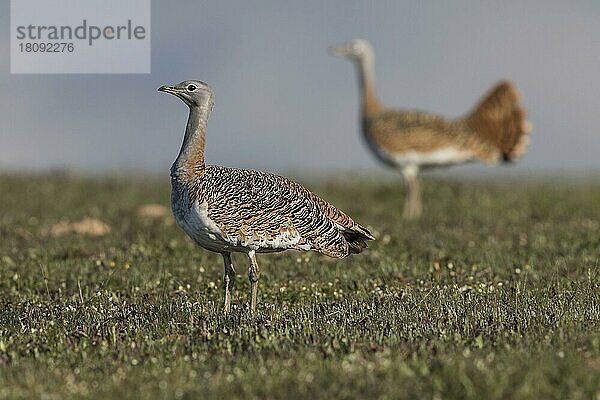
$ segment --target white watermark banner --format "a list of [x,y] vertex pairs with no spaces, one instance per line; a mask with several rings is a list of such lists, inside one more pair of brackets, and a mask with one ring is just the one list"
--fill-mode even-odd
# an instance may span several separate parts
[[151,57],[150,32],[151,12],[151,0],[11,0],[11,73],[57,73],[150,73]]

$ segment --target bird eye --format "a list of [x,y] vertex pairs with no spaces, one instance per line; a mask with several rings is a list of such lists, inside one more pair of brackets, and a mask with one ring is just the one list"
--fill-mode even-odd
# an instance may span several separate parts
[[192,92],[196,91],[197,87],[195,85],[191,84],[187,86],[187,91]]

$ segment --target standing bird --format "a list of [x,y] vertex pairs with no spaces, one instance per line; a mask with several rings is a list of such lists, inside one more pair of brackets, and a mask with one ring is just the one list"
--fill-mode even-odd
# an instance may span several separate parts
[[231,259],[231,252],[247,253],[250,264],[248,275],[251,283],[251,313],[255,313],[257,298],[257,288],[260,272],[255,253],[279,252],[289,249],[304,251],[315,250],[331,257],[342,258],[361,252],[367,246],[366,241],[375,239],[370,232],[347,215],[299,184],[282,176],[257,171],[205,165],[204,148],[208,119],[213,107],[214,92],[205,82],[194,80],[188,80],[173,86],[162,86],[157,90],[177,96],[189,107],[189,116],[181,149],[170,171],[172,188],[171,197],[172,212],[179,227],[200,246],[208,250],[222,254],[224,262],[225,313],[229,312],[236,271]]
[[519,104],[519,93],[511,83],[506,81],[498,83],[479,103],[469,114],[461,118],[451,119],[422,111],[389,109],[382,106],[376,95],[374,72],[374,51],[366,40],[356,39],[347,43],[329,48],[332,54],[345,57],[355,62],[358,70],[361,95],[362,126],[363,134],[370,149],[382,162],[390,166],[401,169],[407,188],[407,199],[404,206],[404,218],[418,218],[422,211],[420,188],[418,177],[420,169],[453,165],[478,160],[491,163],[512,161],[523,154],[529,141],[528,135],[532,126],[526,119],[526,112]]

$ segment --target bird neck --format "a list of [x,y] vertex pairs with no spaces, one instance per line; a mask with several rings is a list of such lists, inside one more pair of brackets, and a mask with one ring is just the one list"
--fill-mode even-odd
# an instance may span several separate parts
[[188,119],[184,139],[179,154],[171,169],[172,176],[192,177],[202,173],[205,167],[204,151],[205,143],[205,136],[207,128],[208,119],[212,108],[212,104],[207,104],[199,106],[190,106]]
[[358,60],[359,81],[360,85],[363,115],[371,115],[380,112],[382,108],[381,104],[377,96],[375,86],[374,59],[374,55],[366,54]]

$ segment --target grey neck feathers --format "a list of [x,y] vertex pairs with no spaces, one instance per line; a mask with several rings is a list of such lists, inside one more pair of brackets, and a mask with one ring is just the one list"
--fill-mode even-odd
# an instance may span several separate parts
[[208,98],[204,105],[190,105],[188,119],[184,139],[179,154],[171,169],[172,175],[189,175],[204,169],[205,165],[204,155],[205,137],[209,117],[212,110],[212,100]]
[[366,53],[358,59],[357,64],[362,102],[363,112],[367,113],[376,112],[381,109],[380,103],[377,97],[375,89],[374,57],[372,53]]
[[358,60],[359,78],[362,90],[364,91],[367,86],[374,86],[375,82],[374,69],[374,56],[367,54],[365,54]]

